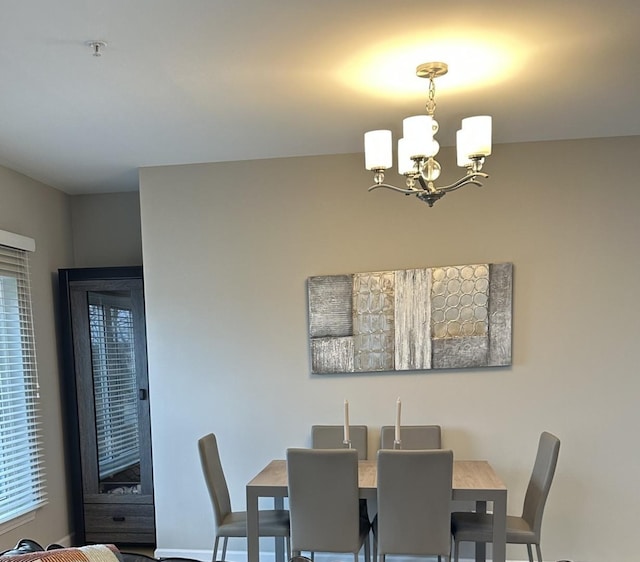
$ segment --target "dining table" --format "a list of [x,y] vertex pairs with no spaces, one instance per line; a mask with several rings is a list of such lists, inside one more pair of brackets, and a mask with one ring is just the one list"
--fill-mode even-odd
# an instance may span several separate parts
[[[506,552],[506,522],[507,488],[487,460],[453,460],[452,500],[468,501],[475,502],[475,510],[479,512],[487,512],[487,502],[491,502],[493,515],[492,562],[505,562]],[[248,562],[259,562],[260,555],[259,548],[258,519],[259,497],[274,498],[275,508],[282,508],[288,493],[287,465],[285,460],[272,460],[254,477],[246,484],[247,536]],[[360,460],[358,464],[358,473],[360,497],[369,500],[375,500],[377,493],[377,464],[375,460]],[[476,543],[476,562],[486,561],[485,543]],[[276,549],[276,561],[284,560],[284,541],[278,541]]]

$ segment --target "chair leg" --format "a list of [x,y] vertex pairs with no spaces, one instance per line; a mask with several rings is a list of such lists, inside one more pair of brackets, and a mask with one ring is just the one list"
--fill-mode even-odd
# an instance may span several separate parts
[[226,560],[226,554],[228,541],[228,537],[224,537],[223,542],[222,556],[222,560]]
[[286,542],[286,550],[287,562],[291,560],[291,549],[290,536],[286,536],[285,540]]
[[369,533],[364,542],[364,554],[365,562],[371,562],[370,541]]
[[216,535],[214,543],[213,553],[212,558],[212,562],[215,562],[217,558],[217,554],[219,543],[219,537]]
[[453,548],[454,554],[454,562],[459,562],[459,541],[458,541],[454,538]]
[[532,549],[532,545],[531,544],[527,544],[528,558],[529,562],[534,562]]
[[536,543],[536,548],[538,559],[539,562],[542,562],[543,558],[542,560],[541,548],[539,543]]

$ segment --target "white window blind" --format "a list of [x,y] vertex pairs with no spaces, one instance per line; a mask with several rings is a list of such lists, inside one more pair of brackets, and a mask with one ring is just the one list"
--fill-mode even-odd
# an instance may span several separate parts
[[[0,231],[0,524],[30,512],[46,503],[45,480],[39,414],[39,391],[32,317],[29,269],[29,251],[34,249],[33,240],[9,233]],[[19,247],[10,247],[8,243]]]
[[127,303],[129,299],[121,299],[111,294],[89,293],[89,313],[94,384],[94,391],[99,468],[99,475],[101,479],[109,477],[135,464],[139,459],[138,396],[135,359],[133,313]]

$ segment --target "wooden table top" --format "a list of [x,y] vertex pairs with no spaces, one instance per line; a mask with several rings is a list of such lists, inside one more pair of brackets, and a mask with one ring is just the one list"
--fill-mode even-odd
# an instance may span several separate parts
[[[453,490],[506,490],[506,487],[488,462],[483,460],[474,460],[470,461],[462,460],[453,463]],[[279,489],[283,491],[288,485],[286,460],[273,460],[247,484],[247,487],[270,489],[272,490]],[[359,474],[359,489],[375,489],[377,485],[377,466],[375,460],[366,460],[358,462]]]

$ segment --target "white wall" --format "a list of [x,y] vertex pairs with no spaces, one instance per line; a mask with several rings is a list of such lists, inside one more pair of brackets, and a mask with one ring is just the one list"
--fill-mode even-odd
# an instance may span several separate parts
[[[640,153],[640,137],[496,146],[486,170],[492,175],[483,189],[468,188],[445,198],[430,209],[419,201],[389,192],[366,193],[371,178],[362,168],[362,155],[331,156],[141,169],[141,208],[147,311],[155,487],[159,550],[211,549],[212,515],[197,456],[196,439],[210,431],[217,433],[235,508],[244,508],[244,484],[271,458],[284,456],[287,447],[308,444],[311,423],[340,423],[343,399],[350,399],[352,422],[376,427],[393,422],[394,400],[402,396],[404,423],[441,423],[445,447],[453,448],[456,458],[489,459],[508,485],[510,511],[519,511],[541,430],[554,431],[562,440],[559,465],[545,515],[543,546],[546,560],[631,561],[639,558],[635,534],[640,491],[629,479],[640,472],[640,455],[634,430],[640,425],[638,398],[640,387],[635,349],[640,327],[640,302],[637,296],[640,262],[638,251],[640,202],[635,161]],[[313,275],[502,261],[514,262],[514,323],[513,366],[509,368],[326,376],[310,376],[307,335],[306,278]],[[527,556],[521,548],[509,547],[508,557],[522,560]],[[454,174],[450,160],[444,158],[445,178]]]
[[33,313],[40,392],[45,465],[49,504],[37,511],[34,520],[0,536],[0,551],[13,546],[20,538],[29,537],[46,544],[66,538],[70,531],[70,518],[67,505],[67,488],[58,356],[56,331],[57,327],[57,269],[73,265],[71,225],[68,197],[59,191],[6,168],[0,167],[0,229],[31,237],[36,240],[36,250],[31,257],[31,278]]

